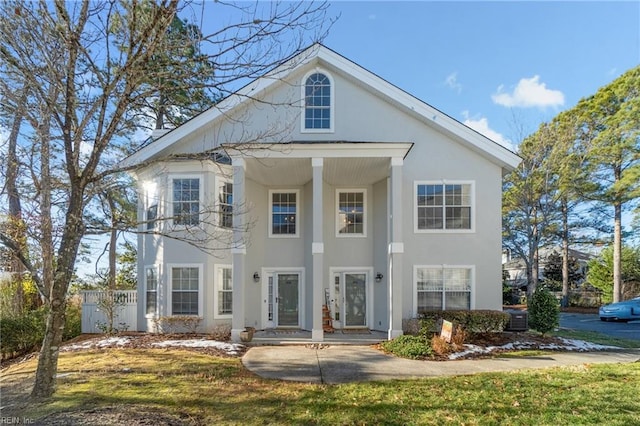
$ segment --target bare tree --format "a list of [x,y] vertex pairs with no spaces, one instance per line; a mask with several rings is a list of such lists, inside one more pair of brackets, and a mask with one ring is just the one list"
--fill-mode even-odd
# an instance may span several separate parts
[[[196,14],[195,9],[176,0],[116,2],[72,2],[40,0],[36,2],[7,1],[0,6],[0,89],[3,116],[20,116],[20,88],[30,87],[23,114],[30,126],[23,126],[17,145],[22,173],[8,176],[15,184],[30,238],[42,251],[36,262],[11,234],[0,230],[0,242],[12,251],[31,274],[49,310],[32,397],[49,397],[55,390],[58,354],[65,322],[66,297],[82,238],[85,234],[87,209],[94,197],[108,185],[112,176],[121,171],[115,165],[123,153],[135,148],[138,143],[131,136],[140,126],[141,104],[158,94],[158,78],[149,80],[150,65],[167,43],[167,30],[179,12]],[[256,3],[247,9],[221,2],[215,8],[227,7],[232,9],[236,20],[201,37],[207,44],[208,59],[214,66],[214,80],[202,84],[208,88],[222,94],[234,91],[239,83],[259,75],[288,59],[321,36],[326,10],[325,3]],[[180,69],[187,74],[192,63],[185,60]]]

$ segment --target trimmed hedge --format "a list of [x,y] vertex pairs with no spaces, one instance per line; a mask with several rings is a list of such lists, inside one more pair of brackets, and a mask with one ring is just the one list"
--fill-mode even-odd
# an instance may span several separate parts
[[421,334],[435,333],[440,331],[438,328],[444,319],[451,322],[456,326],[461,326],[468,334],[477,334],[498,333],[502,332],[509,323],[511,317],[508,313],[500,311],[484,310],[461,310],[457,311],[433,311],[423,312],[419,317],[421,325]]

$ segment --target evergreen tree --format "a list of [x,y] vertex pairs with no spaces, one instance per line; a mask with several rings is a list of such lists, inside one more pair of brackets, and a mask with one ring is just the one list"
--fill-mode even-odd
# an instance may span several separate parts
[[[603,301],[608,303],[613,301],[614,284],[612,279],[614,267],[614,249],[610,246],[603,250],[599,256],[593,259],[588,262],[588,268],[587,279],[589,283],[603,292]],[[622,282],[621,286],[623,299],[629,299],[634,297],[640,295],[640,247],[634,248],[627,246],[623,246],[621,256],[621,262],[622,266],[621,275]]]
[[574,110],[580,121],[580,138],[585,150],[587,161],[586,166],[594,186],[582,194],[588,199],[596,200],[613,210],[613,221],[614,225],[612,271],[613,290],[612,299],[615,303],[620,300],[622,295],[622,248],[623,244],[622,215],[625,209],[633,206],[640,196],[640,66],[627,72],[610,84],[598,90],[596,94],[580,101]]

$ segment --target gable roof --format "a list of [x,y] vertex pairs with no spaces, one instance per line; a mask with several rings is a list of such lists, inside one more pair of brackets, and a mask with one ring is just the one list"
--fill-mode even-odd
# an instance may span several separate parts
[[121,166],[130,167],[151,159],[184,138],[198,131],[201,127],[214,122],[250,100],[255,98],[291,74],[310,64],[321,64],[333,69],[366,89],[455,140],[501,167],[505,173],[514,169],[521,161],[520,157],[506,148],[435,108],[321,44],[316,43],[270,72],[248,84],[235,93],[225,98],[217,104],[160,137],[123,160]]

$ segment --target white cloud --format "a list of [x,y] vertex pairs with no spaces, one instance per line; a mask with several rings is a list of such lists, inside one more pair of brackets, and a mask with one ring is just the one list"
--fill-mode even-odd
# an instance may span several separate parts
[[512,151],[515,151],[515,145],[508,139],[498,132],[494,130],[489,127],[488,119],[486,117],[474,118],[470,118],[468,111],[463,111],[462,115],[466,118],[462,123],[480,133],[490,139]]
[[497,104],[508,107],[538,107],[542,108],[551,107],[557,107],[564,104],[564,95],[561,91],[548,89],[545,83],[541,83],[538,74],[531,78],[522,78],[515,87],[512,93],[504,92],[504,85],[499,86],[496,93],[492,95],[492,100]]
[[452,73],[446,77],[445,81],[445,85],[456,91],[458,92],[456,93],[461,93],[462,89],[462,85],[457,81],[457,72]]

